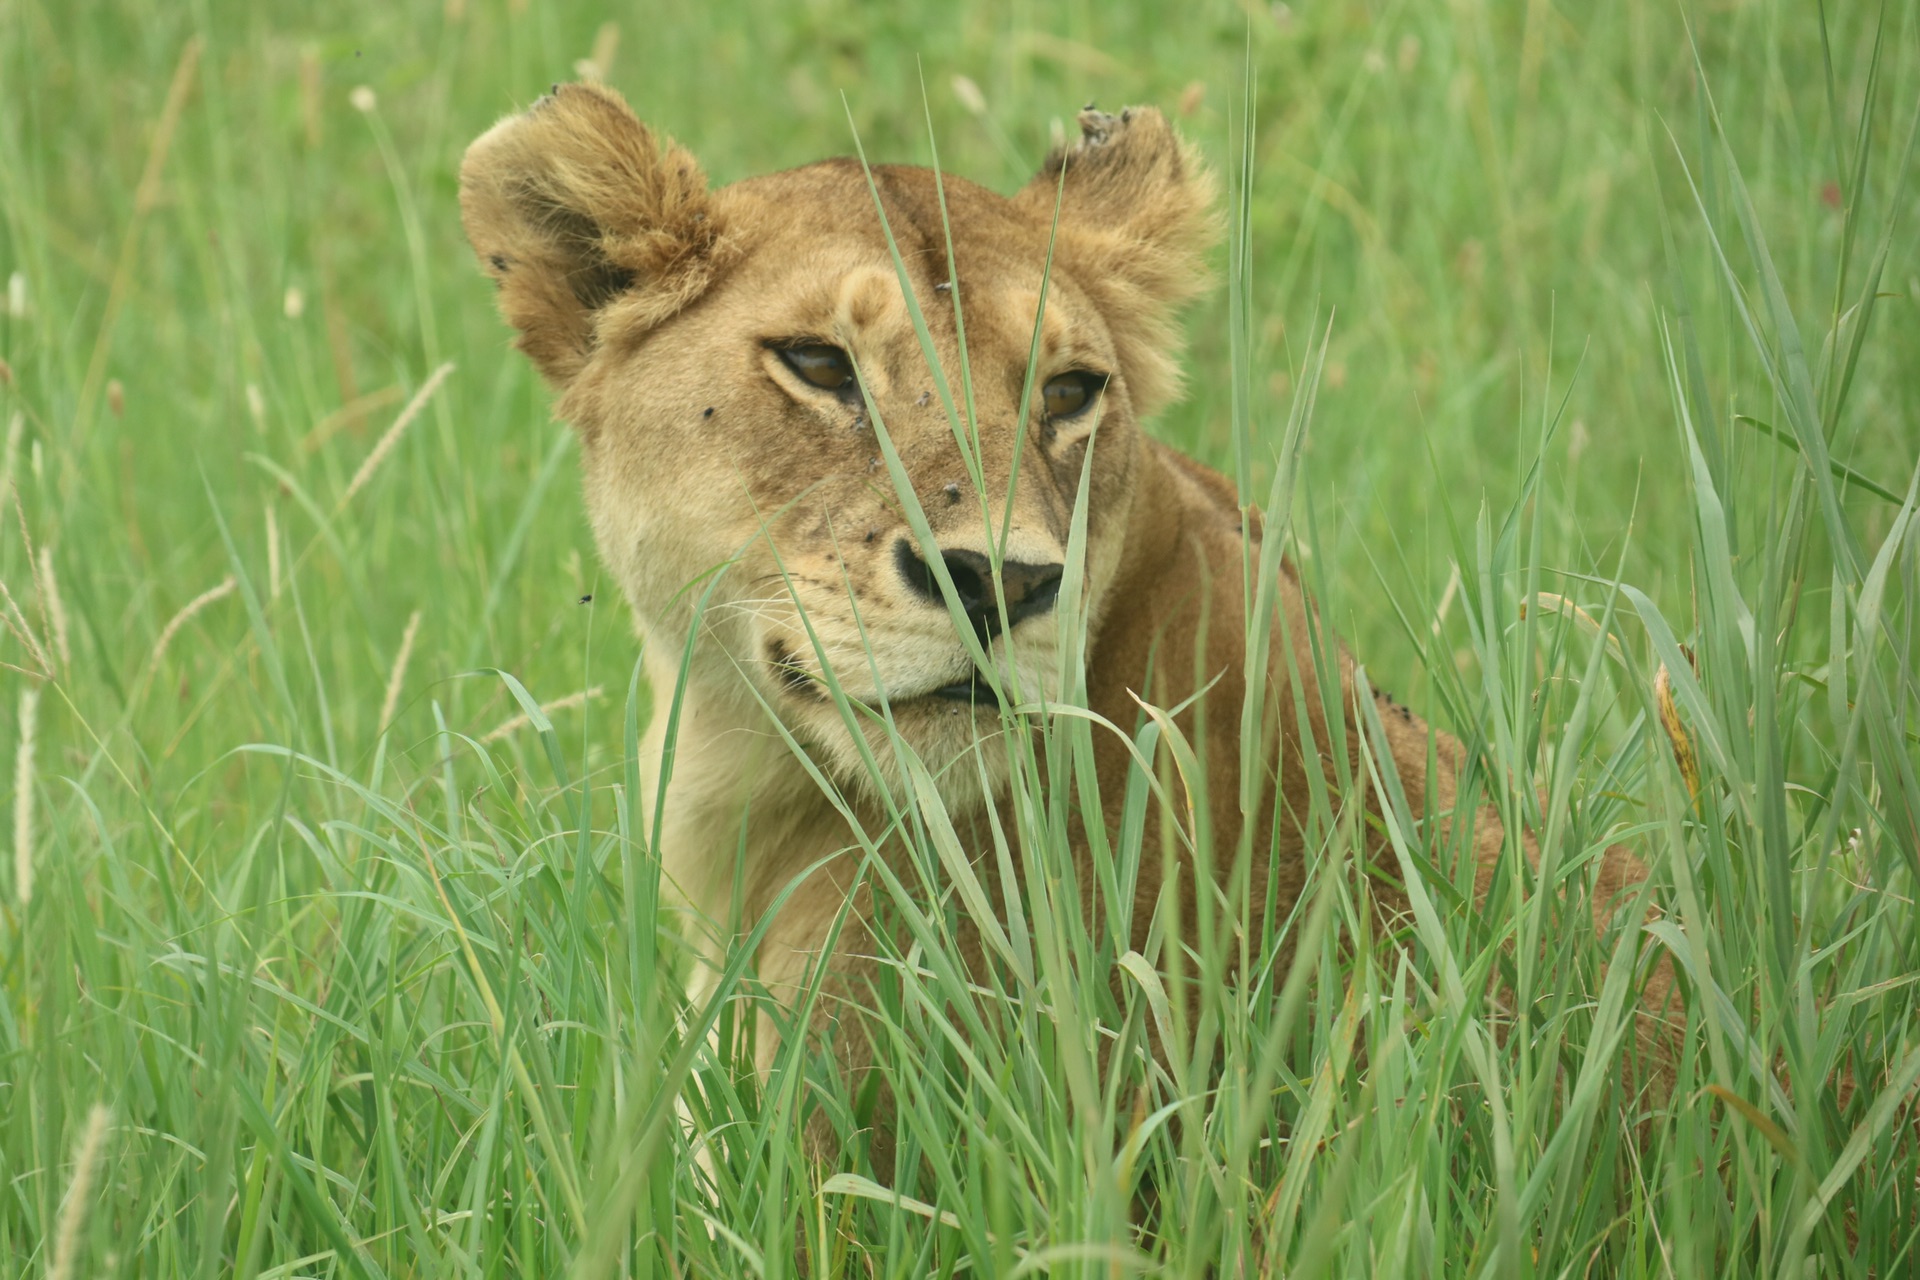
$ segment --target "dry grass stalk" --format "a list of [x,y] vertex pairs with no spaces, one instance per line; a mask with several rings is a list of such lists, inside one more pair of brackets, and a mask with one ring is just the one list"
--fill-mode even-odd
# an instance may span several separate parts
[[75,454],[81,454],[101,390],[113,331],[132,284],[141,237],[148,215],[159,202],[166,161],[191,89],[204,42],[198,35],[190,38],[183,47],[152,135],[131,215],[125,231],[86,373],[83,379],[75,419],[77,439],[71,445]]
[[[21,439],[24,433],[25,419],[21,412],[16,411],[9,419],[5,436],[4,453],[0,455],[0,488],[13,489],[15,472]],[[4,368],[4,362],[0,362],[0,368]]]
[[70,672],[72,664],[69,623],[59,589],[50,548],[42,547],[39,554],[40,589],[46,615],[49,622],[53,649],[59,660],[62,673]]
[[265,517],[267,548],[269,599],[277,599],[281,588],[280,538],[273,506],[269,503],[265,508]]
[[618,49],[620,33],[618,23],[609,21],[602,24],[596,34],[589,57],[577,61],[574,65],[576,73],[582,79],[603,82],[609,78],[613,59]]
[[339,504],[343,509],[371,478],[393,449],[406,429],[418,415],[432,395],[455,368],[453,362],[446,362],[434,371],[375,445],[352,478]]
[[[543,714],[550,715],[555,712],[583,705],[588,701],[600,698],[604,692],[603,686],[596,685],[582,691],[541,705],[540,709]],[[483,735],[479,741],[483,744],[489,744],[506,738],[531,724],[530,716],[523,714],[509,719]]]
[[306,144],[309,149],[317,149],[321,140],[321,105],[322,63],[318,49],[309,44],[301,50],[299,66],[300,102]]
[[157,670],[170,644],[180,630],[203,609],[233,593],[237,588],[237,579],[230,574],[218,584],[197,596],[174,615],[164,627],[150,657],[148,666],[149,676]]
[[86,1124],[76,1148],[74,1173],[59,1214],[52,1260],[47,1280],[70,1280],[74,1273],[75,1252],[91,1194],[91,1188],[110,1119],[110,1112],[104,1104],[96,1103],[90,1110]]
[[[1579,623],[1588,634],[1595,636],[1603,636],[1610,656],[1624,665],[1625,655],[1616,637],[1609,633],[1604,633],[1598,619],[1570,598],[1556,593],[1539,592],[1534,595],[1534,602],[1542,612],[1571,617]],[[1520,607],[1520,617],[1524,620],[1528,614],[1528,603],[1523,601]]]
[[319,452],[340,430],[358,425],[368,413],[400,401],[404,393],[400,386],[392,385],[361,395],[320,418],[302,440],[298,446],[302,454],[310,455]]
[[1450,574],[1437,607],[1431,625],[1431,634],[1437,637],[1441,634],[1444,624],[1457,593],[1462,584],[1462,575],[1457,562],[1452,565]]
[[18,606],[4,580],[0,580],[0,602],[4,603],[4,612],[0,612],[0,619],[28,651],[29,656],[38,668],[38,674],[51,677],[54,669],[38,638],[34,633],[23,612]]
[[42,561],[24,516],[24,508],[16,485],[12,491],[17,523],[26,553],[35,588],[35,600],[40,617],[40,638],[42,651],[51,643],[52,629],[48,613],[47,588],[42,578]]
[[377,724],[379,732],[384,732],[391,723],[396,712],[406,673],[422,616],[421,611],[414,610],[404,631],[399,648],[386,688]]
[[988,105],[982,91],[975,81],[964,75],[954,75],[951,81],[951,86],[955,96],[966,111],[978,118],[987,115]]
[[23,908],[31,901],[33,886],[33,811],[35,772],[34,761],[39,689],[38,685],[29,685],[22,690],[19,706],[20,741],[16,757],[14,823],[14,882],[17,899]]

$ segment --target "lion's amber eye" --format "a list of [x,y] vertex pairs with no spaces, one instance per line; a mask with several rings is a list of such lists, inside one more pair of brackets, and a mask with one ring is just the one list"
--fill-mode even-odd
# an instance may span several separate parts
[[1043,406],[1048,418],[1054,420],[1068,419],[1083,413],[1094,404],[1107,382],[1107,376],[1086,371],[1072,371],[1057,376],[1046,383],[1043,389]]
[[788,367],[809,384],[827,391],[843,391],[853,384],[854,378],[851,360],[844,350],[827,344],[807,344],[780,348],[779,354]]

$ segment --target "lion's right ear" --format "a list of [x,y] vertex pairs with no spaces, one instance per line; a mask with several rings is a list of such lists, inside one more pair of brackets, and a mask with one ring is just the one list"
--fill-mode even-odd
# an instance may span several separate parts
[[571,84],[558,87],[523,114],[505,119],[470,145],[462,164],[460,190],[463,220],[472,247],[498,287],[502,313],[521,334],[518,344],[549,381],[560,388],[573,381],[607,331],[635,331],[658,324],[699,296],[710,284],[722,253],[723,232],[703,175],[692,155],[669,140],[662,145],[615,91],[596,85]]

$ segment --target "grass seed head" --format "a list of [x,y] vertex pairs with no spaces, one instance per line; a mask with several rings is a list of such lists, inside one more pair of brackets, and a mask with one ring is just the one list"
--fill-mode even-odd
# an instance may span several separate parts
[[1671,677],[1664,662],[1659,668],[1655,680],[1655,692],[1659,718],[1668,738],[1691,800],[1697,801],[1700,790],[1700,775],[1690,736],[1681,719],[1672,690]]
[[403,634],[385,692],[377,724],[379,732],[384,732],[390,725],[396,712],[412,650],[414,646],[422,616],[421,611],[415,610],[410,617]]
[[19,704],[19,746],[16,756],[14,821],[15,891],[22,908],[31,901],[33,886],[33,808],[35,775],[34,758],[39,686],[31,683],[22,691]]
[[416,393],[370,452],[352,478],[340,504],[343,509],[369,481],[395,447],[407,428],[419,414],[433,394],[455,367],[449,362],[438,367]]
[[194,616],[207,607],[233,593],[237,587],[237,581],[233,575],[229,575],[219,583],[197,596],[174,615],[164,627],[156,643],[149,660],[149,672],[157,670],[175,636]]
[[70,627],[59,588],[50,547],[42,547],[39,551],[39,584],[46,616],[48,621],[54,654],[58,659],[62,673],[71,669]]
[[62,1204],[57,1224],[53,1256],[48,1274],[49,1280],[69,1280],[74,1274],[75,1253],[90,1198],[91,1190],[110,1118],[110,1111],[104,1104],[95,1103],[88,1114],[87,1123],[76,1146],[73,1176]]

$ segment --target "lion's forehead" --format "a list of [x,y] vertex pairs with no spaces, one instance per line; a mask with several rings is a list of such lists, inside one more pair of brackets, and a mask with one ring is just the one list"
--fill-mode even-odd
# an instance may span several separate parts
[[851,234],[885,251],[889,237],[906,260],[943,256],[947,242],[1014,250],[1019,257],[1036,247],[1044,251],[1050,228],[1036,223],[1007,198],[967,180],[915,166],[875,166],[870,174],[856,161],[836,159],[738,181],[714,194],[731,228],[764,219],[774,226],[801,232]]
[[[827,161],[795,170],[744,180],[718,193],[740,255],[737,284],[770,323],[813,328],[825,337],[836,331],[870,340],[919,341],[919,332],[901,287],[904,278],[930,335],[955,340],[954,301],[958,296],[970,354],[1003,345],[1025,358],[1044,300],[1041,358],[1088,346],[1093,357],[1106,345],[1098,309],[1087,301],[1069,265],[1050,253],[1050,227],[1038,226],[1000,195],[955,177],[944,178],[944,199],[931,170],[889,166],[874,169],[874,187],[856,162]],[[885,224],[876,211],[876,191]]]

